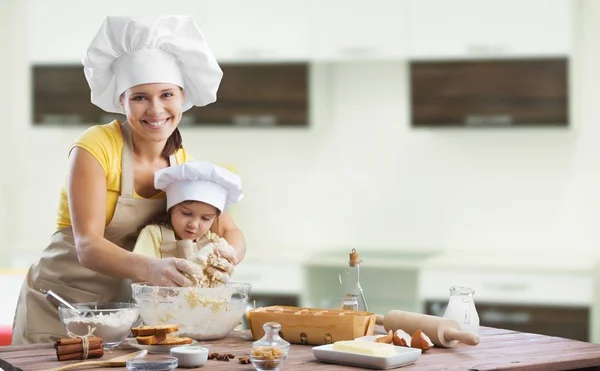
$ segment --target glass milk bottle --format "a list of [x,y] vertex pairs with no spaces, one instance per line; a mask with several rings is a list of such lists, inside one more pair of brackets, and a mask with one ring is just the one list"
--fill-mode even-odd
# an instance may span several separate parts
[[458,323],[462,331],[477,333],[479,328],[479,317],[475,305],[473,296],[475,291],[467,287],[453,286],[450,289],[450,296],[448,304],[443,317],[451,319]]

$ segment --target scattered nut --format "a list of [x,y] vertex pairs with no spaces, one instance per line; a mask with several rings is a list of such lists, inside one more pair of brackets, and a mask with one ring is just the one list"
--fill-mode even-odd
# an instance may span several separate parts
[[383,343],[392,344],[393,340],[393,333],[390,329],[388,335],[382,336],[375,339],[375,342]]
[[250,362],[250,361],[249,357],[239,357],[239,363],[244,364],[249,364]]
[[216,359],[220,361],[224,361],[229,362],[230,358],[228,354],[224,353],[220,354],[219,354]]
[[214,352],[209,354],[208,359],[211,360],[213,359],[221,361],[229,362],[231,358],[232,360],[236,356],[230,353],[220,353]]
[[423,353],[430,349],[433,345],[433,344],[428,336],[419,329],[413,334],[413,335],[411,339],[411,347],[413,348],[417,348],[421,349]]

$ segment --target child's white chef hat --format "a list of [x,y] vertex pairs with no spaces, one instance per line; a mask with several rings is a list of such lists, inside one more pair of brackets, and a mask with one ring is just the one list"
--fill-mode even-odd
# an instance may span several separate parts
[[155,188],[165,191],[167,198],[167,210],[179,203],[185,201],[200,201],[212,205],[222,212],[227,205],[240,201],[243,198],[241,180],[239,176],[224,168],[208,162],[200,161],[193,161],[159,170],[155,172],[154,181]]
[[107,112],[124,113],[119,101],[121,94],[133,86],[148,83],[172,83],[184,89],[185,95],[184,112],[194,106],[204,106],[216,101],[216,95],[223,73],[205,40],[203,34],[193,19],[189,16],[130,17],[126,16],[110,16],[105,19],[82,59],[85,75],[91,90],[91,102]]

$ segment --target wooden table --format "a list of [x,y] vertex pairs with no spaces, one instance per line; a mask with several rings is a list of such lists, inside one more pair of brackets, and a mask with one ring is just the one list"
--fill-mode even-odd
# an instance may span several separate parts
[[[473,347],[460,344],[451,349],[433,348],[422,355],[415,364],[400,369],[409,371],[440,370],[462,370],[467,371],[502,370],[551,371],[556,370],[600,370],[600,344],[595,344],[534,334],[482,327],[480,331],[481,343],[477,346]],[[55,351],[51,344],[32,345],[0,347],[0,367],[5,371],[24,371],[49,370],[75,361],[56,362]],[[251,364],[239,364],[237,357],[244,356],[250,352],[252,340],[248,331],[234,331],[226,338],[218,341],[201,343],[208,347],[211,352],[226,352],[237,356],[229,362],[212,360],[198,370],[229,370],[250,371],[255,370]],[[317,362],[311,352],[312,346],[292,345],[287,359],[281,371],[312,370],[330,371],[359,369],[345,366]],[[102,361],[131,352],[133,350],[107,350]],[[147,357],[161,356],[152,354]],[[105,367],[100,370],[111,370]]]

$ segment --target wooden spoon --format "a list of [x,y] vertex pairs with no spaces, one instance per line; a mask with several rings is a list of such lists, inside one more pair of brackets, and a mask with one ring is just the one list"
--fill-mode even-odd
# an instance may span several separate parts
[[122,367],[126,366],[126,361],[137,358],[145,357],[148,353],[148,350],[141,350],[136,352],[125,355],[108,360],[100,361],[86,361],[75,363],[54,369],[54,371],[60,371],[69,370],[81,367],[88,366],[118,367]]

